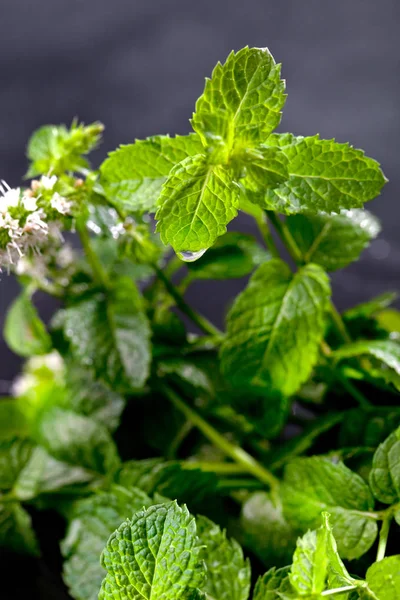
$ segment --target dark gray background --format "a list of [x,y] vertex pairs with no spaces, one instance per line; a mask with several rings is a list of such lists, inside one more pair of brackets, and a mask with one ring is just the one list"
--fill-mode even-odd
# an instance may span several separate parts
[[[2,0],[0,16],[0,175],[12,185],[18,185],[26,167],[24,149],[27,138],[34,129],[45,123],[70,122],[75,115],[86,122],[100,120],[106,124],[105,140],[95,159],[98,163],[104,155],[119,144],[157,133],[187,133],[195,100],[202,91],[204,77],[210,74],[216,60],[224,60],[230,50],[247,45],[268,46],[278,61],[283,63],[283,75],[287,81],[288,98],[281,129],[307,135],[319,132],[322,136],[350,142],[381,162],[390,181],[381,196],[368,205],[383,221],[384,233],[364,254],[361,262],[334,277],[335,297],[340,307],[344,307],[390,288],[399,288],[400,242],[398,231],[400,179],[399,166],[400,113],[399,90],[400,4],[398,0],[230,0]],[[226,303],[243,287],[243,281],[193,286],[188,297],[210,317],[220,324]],[[2,318],[18,287],[12,279],[3,273],[0,284],[0,313]],[[1,364],[0,378],[8,379],[18,364],[3,343],[0,347]],[[242,216],[234,225],[252,232],[253,225]],[[40,304],[44,313],[50,309],[49,301],[41,297]]]

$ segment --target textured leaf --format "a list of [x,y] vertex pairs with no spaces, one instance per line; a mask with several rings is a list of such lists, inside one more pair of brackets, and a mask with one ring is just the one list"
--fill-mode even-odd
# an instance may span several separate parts
[[206,472],[196,469],[185,468],[185,463],[171,461],[166,463],[163,459],[154,458],[137,461],[127,461],[122,464],[115,477],[117,482],[124,487],[128,488],[135,487],[139,488],[150,495],[157,493],[167,497],[177,499],[181,502],[201,501],[206,495],[211,496],[215,493],[218,481],[214,473]]
[[107,473],[116,467],[119,461],[116,448],[112,439],[105,427],[93,420],[73,412],[54,407],[46,411],[37,422],[35,435],[36,440],[56,459],[69,464],[81,466],[98,473]]
[[39,554],[39,548],[31,523],[30,515],[17,503],[9,503],[5,505],[0,504],[0,547],[5,547],[16,552],[37,555]]
[[284,81],[280,79],[280,69],[267,49],[246,47],[229,55],[224,65],[218,63],[213,71],[211,79],[207,79],[203,95],[198,99],[192,121],[192,125],[202,138],[204,144],[212,147],[226,145],[230,148],[233,143],[244,146],[254,146],[264,141],[280,122],[282,109],[285,101]]
[[257,580],[254,590],[252,600],[295,600],[297,596],[290,582],[290,567],[285,567],[278,569],[274,567]]
[[25,290],[18,296],[9,309],[6,318],[4,328],[4,338],[8,345],[15,353],[25,357],[40,354],[45,354],[51,351],[51,339],[30,298],[30,294]]
[[[372,598],[378,600],[398,600],[400,587],[400,555],[393,555],[373,564],[368,570],[366,576],[368,587],[374,595]],[[365,596],[369,598],[372,596]]]
[[342,314],[346,321],[348,321],[362,317],[370,317],[375,315],[381,311],[385,308],[389,306],[396,300],[397,296],[397,292],[386,292],[369,300],[363,303],[357,305],[349,309]]
[[187,136],[155,136],[142,140],[138,140],[133,144],[122,146],[110,154],[100,167],[101,177],[100,181],[109,200],[118,207],[128,211],[137,212],[151,212],[155,210],[162,185],[165,181],[173,167],[187,157],[200,153],[204,150],[200,139],[195,133]]
[[70,341],[74,357],[85,365],[92,367],[98,378],[102,378],[115,389],[126,387],[141,388],[148,377],[150,364],[150,327],[142,306],[142,300],[133,282],[125,277],[117,281],[114,290],[107,299],[99,295],[83,301],[65,310],[62,315],[65,336]]
[[16,437],[11,437],[11,438],[0,440],[0,490],[10,490],[13,486],[18,478],[19,474],[28,462],[31,455],[33,445],[32,442],[27,439],[20,439]]
[[377,525],[374,520],[360,513],[371,511],[374,505],[373,498],[368,487],[359,475],[355,474],[342,463],[335,464],[322,457],[313,457],[293,460],[286,468],[282,493],[283,497],[284,514],[292,525],[303,531],[317,527],[320,522],[321,513],[325,511],[330,512],[333,531],[337,542],[340,555],[344,558],[353,559],[361,556],[372,546],[377,534]]
[[135,489],[127,490],[121,488],[106,492],[99,492],[86,499],[80,500],[75,503],[71,516],[66,536],[61,545],[61,549],[65,560],[63,568],[63,578],[70,591],[71,595],[77,600],[97,600],[99,591],[104,575],[104,571],[100,563],[100,555],[110,535],[121,523],[125,519],[144,507],[150,506],[152,502],[141,490]]
[[400,427],[400,407],[392,406],[376,406],[367,410],[356,408],[346,412],[346,416],[341,426],[339,437],[339,447],[364,447],[375,448],[389,436],[392,432],[394,427]]
[[372,467],[369,478],[370,487],[375,497],[380,501],[386,504],[393,504],[400,500],[400,426],[382,443],[378,447],[374,455],[373,460]]
[[243,533],[243,544],[258,556],[267,566],[273,564],[277,566],[289,564],[295,548],[297,537],[292,527],[285,518],[282,511],[282,506],[272,502],[268,493],[260,491],[251,495],[245,502],[242,507],[240,522]]
[[236,232],[228,232],[217,240],[213,246],[199,259],[193,262],[187,264],[190,273],[189,277],[192,279],[210,279],[221,280],[244,277],[249,274],[258,266],[269,259],[270,255],[265,251],[261,247],[255,239],[251,236]]
[[318,347],[324,332],[324,313],[330,290],[327,277],[321,268],[315,265],[308,265],[300,270],[293,276],[288,266],[283,261],[275,259],[261,266],[252,277],[247,287],[236,299],[227,317],[227,334],[221,348],[221,358],[223,371],[233,385],[252,383],[266,384],[287,395],[293,394],[308,377],[317,359]]
[[320,527],[318,530],[308,531],[303,537],[298,540],[296,549],[293,558],[290,576],[290,580],[293,587],[302,595],[311,594],[309,595],[318,594],[324,591],[328,570],[327,539],[328,533],[325,527]]
[[202,549],[197,538],[195,520],[190,515],[185,507],[181,508],[174,502],[154,506],[139,512],[125,522],[112,534],[102,555],[102,565],[107,571],[99,596],[99,600],[134,600],[138,599],[153,600],[174,600],[191,598],[204,580],[205,569],[200,557]]
[[201,589],[205,592],[209,600],[247,600],[249,595],[251,574],[250,561],[244,559],[241,547],[234,539],[227,539],[226,534],[220,527],[205,517],[201,516],[196,518],[197,530],[200,541],[206,546],[203,555],[207,568],[206,575],[206,580]]
[[333,140],[321,140],[319,136],[307,137],[296,137],[291,134],[273,134],[268,140],[268,145],[280,147],[288,159],[289,179],[274,190],[267,190],[263,203],[265,207],[283,213],[294,213],[301,212],[316,213],[322,211],[327,213],[338,212],[342,209],[361,208],[364,203],[376,197],[386,181],[378,163],[372,159],[365,156],[361,150],[354,149],[350,145],[337,143]]
[[371,374],[382,377],[386,382],[391,383],[400,391],[400,344],[390,340],[362,340],[340,347],[334,354],[335,358],[339,360],[362,356],[368,356],[375,359],[381,363],[382,369],[371,370]]
[[221,166],[208,164],[205,156],[199,154],[184,160],[174,168],[163,186],[159,202],[160,207],[156,215],[158,231],[164,244],[171,244],[176,252],[194,253],[210,248],[218,236],[226,233],[226,226],[237,214],[239,202],[239,187],[233,180],[233,172]]
[[338,215],[327,215],[323,214],[312,216],[298,214],[289,216],[286,222],[297,244],[303,255],[305,262],[312,262],[320,265],[330,272],[340,269],[357,260],[362,252],[368,245],[371,240],[377,236],[380,230],[379,221],[369,212],[358,209],[347,210]]
[[285,154],[277,147],[273,147],[261,145],[256,148],[246,149],[240,157],[240,164],[245,170],[245,177],[241,182],[247,190],[253,193],[264,193],[267,188],[273,189],[288,179],[289,175],[288,170],[288,160]]

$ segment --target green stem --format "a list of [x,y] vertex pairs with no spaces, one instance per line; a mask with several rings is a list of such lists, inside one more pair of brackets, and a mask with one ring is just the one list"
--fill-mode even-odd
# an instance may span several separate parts
[[334,374],[336,378],[340,381],[342,385],[357,402],[362,409],[370,409],[372,405],[369,401],[359,389],[349,380],[343,375],[340,369],[334,369]]
[[247,473],[247,469],[243,467],[243,465],[232,462],[233,463],[225,462],[213,462],[199,461],[201,462],[193,461],[186,461],[184,464],[184,469],[186,470],[197,469],[208,472],[211,472],[222,475],[241,475]]
[[330,590],[327,590],[321,593],[321,596],[328,596],[342,593],[356,589],[358,587],[355,585],[350,585],[348,586],[344,586],[339,588],[335,588]]
[[196,412],[190,407],[168,386],[162,384],[161,389],[176,408],[182,412],[203,434],[209,440],[219,448],[225,455],[230,457],[238,464],[242,466],[246,471],[254,476],[263,483],[269,485],[272,492],[277,492],[279,481],[271,472],[266,469],[248,453],[240,447],[230,442]]
[[109,278],[100,261],[91,244],[90,236],[85,223],[80,223],[78,222],[76,227],[87,259],[92,271],[94,277],[98,284],[105,288],[110,288],[110,283]]
[[260,217],[256,217],[255,219],[259,230],[266,245],[272,256],[276,258],[280,258],[280,253],[271,234],[267,219],[263,213]]
[[203,316],[199,314],[190,307],[179,293],[175,287],[160,268],[154,264],[152,266],[159,280],[161,280],[169,294],[174,300],[179,309],[185,314],[205,333],[209,335],[221,337],[224,334],[208,320]]
[[264,484],[258,480],[254,479],[239,479],[223,479],[219,480],[217,485],[217,489],[221,491],[242,490],[260,490],[264,489]]
[[331,314],[331,318],[334,324],[337,331],[340,335],[343,342],[351,344],[352,340],[348,332],[344,322],[340,314],[333,303],[331,301],[330,310]]
[[167,456],[169,460],[173,460],[176,456],[179,448],[184,440],[190,432],[194,426],[189,421],[185,421],[176,434],[172,440],[170,444],[168,449]]
[[383,519],[380,531],[378,547],[376,561],[377,562],[381,561],[385,556],[386,549],[390,528],[392,516],[390,512],[387,517]]

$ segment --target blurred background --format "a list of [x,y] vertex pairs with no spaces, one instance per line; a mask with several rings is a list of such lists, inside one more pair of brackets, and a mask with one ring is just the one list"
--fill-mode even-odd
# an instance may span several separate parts
[[[263,47],[268,46],[278,62],[283,62],[283,75],[287,81],[288,98],[280,130],[305,135],[320,134],[362,148],[381,163],[389,182],[381,196],[367,205],[382,220],[383,232],[364,254],[360,262],[333,277],[335,299],[339,307],[343,308],[389,289],[399,290],[400,241],[399,229],[400,159],[398,150],[400,133],[400,3],[396,0],[337,0],[330,2],[313,0],[90,0],[2,0],[0,47],[0,176],[12,186],[18,186],[26,169],[25,144],[32,131],[45,123],[70,123],[74,116],[87,123],[100,119],[106,126],[103,146],[92,156],[95,166],[117,145],[158,133],[187,134],[195,101],[202,91],[205,80],[218,60],[224,61],[230,51],[246,45]],[[233,280],[229,282],[203,282],[193,285],[188,294],[189,300],[218,324],[222,323],[226,305],[244,286],[244,281]],[[3,272],[0,283],[0,320],[2,324],[7,307],[18,291],[18,284]],[[0,342],[0,379],[9,380],[17,371],[20,361]],[[252,223],[243,216],[234,222],[233,228],[256,234]],[[49,298],[39,297],[39,307],[42,314],[50,314],[52,306]]]

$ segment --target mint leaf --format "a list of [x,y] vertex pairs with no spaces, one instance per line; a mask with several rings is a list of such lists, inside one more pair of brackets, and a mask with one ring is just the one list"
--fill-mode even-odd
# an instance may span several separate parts
[[375,497],[381,502],[388,504],[393,504],[400,500],[400,426],[382,443],[378,447],[373,458],[372,467],[369,478],[370,487]]
[[368,570],[366,576],[369,591],[373,593],[370,595],[366,594],[365,598],[373,598],[373,600],[398,600],[398,596],[400,587],[400,555],[393,555],[373,564]]
[[244,559],[241,547],[234,539],[227,539],[226,532],[217,525],[205,517],[199,515],[196,519],[197,531],[200,540],[205,546],[203,557],[207,567],[206,580],[201,589],[210,600],[247,600],[249,595],[251,572],[249,561]]
[[[156,215],[158,231],[164,244],[171,244],[176,252],[181,252],[184,259],[193,260],[197,253],[204,251],[212,245],[217,237],[225,233],[227,224],[237,215],[239,200],[239,187],[233,180],[233,172],[222,166],[208,164],[206,157],[201,154],[187,158],[177,165],[171,172],[162,189],[159,201],[159,208]],[[185,253],[192,253],[191,257]]]
[[298,214],[289,216],[286,221],[287,225],[304,257],[304,262],[312,262],[320,265],[330,272],[340,269],[357,260],[362,252],[368,245],[371,240],[377,236],[380,231],[379,220],[367,211],[356,209],[342,211],[340,215],[328,215],[322,214],[311,216]]
[[265,193],[266,188],[274,189],[289,178],[288,165],[288,160],[285,154],[277,147],[261,145],[255,148],[247,149],[240,155],[240,164],[245,170],[245,177],[241,182],[247,190],[253,193]]
[[375,448],[382,442],[392,433],[394,427],[400,426],[400,407],[392,406],[373,406],[369,410],[359,409],[352,409],[346,412],[346,417],[343,421],[340,429],[339,438],[339,447],[346,447]]
[[248,147],[262,143],[277,126],[281,118],[281,111],[285,102],[284,81],[280,79],[280,66],[276,64],[268,49],[246,47],[229,55],[224,65],[218,63],[213,71],[211,79],[207,79],[203,95],[198,99],[192,121],[192,126],[202,138],[204,145],[212,147],[226,146],[230,149],[234,143],[238,146]]
[[157,201],[162,186],[173,167],[187,157],[201,153],[204,149],[198,135],[191,134],[187,136],[155,136],[142,140],[138,140],[133,144],[122,146],[115,151],[111,152],[100,168],[101,177],[100,182],[109,201],[119,208],[131,212],[153,212],[157,205]]
[[109,537],[124,519],[146,506],[150,506],[152,502],[149,497],[140,490],[136,489],[115,488],[106,492],[99,492],[86,499],[75,501],[70,517],[66,538],[62,541],[61,548],[65,560],[63,568],[63,578],[72,596],[77,600],[97,600],[99,591],[104,575],[104,571],[100,563],[99,557]]
[[32,452],[33,443],[27,439],[20,439],[14,436],[7,439],[0,440],[0,490],[10,490],[13,486],[22,470],[28,462]]
[[333,530],[337,541],[339,553],[343,558],[352,559],[362,556],[372,546],[377,534],[377,523],[367,513],[374,508],[374,500],[368,487],[361,477],[349,469],[342,463],[335,464],[323,457],[314,456],[310,458],[303,458],[294,460],[286,467],[282,492],[284,514],[292,525],[302,530],[313,529],[319,524],[322,512],[330,512]]
[[118,484],[128,488],[135,487],[140,488],[150,496],[155,493],[189,503],[194,502],[198,503],[206,496],[212,496],[216,491],[218,481],[215,473],[202,471],[198,469],[185,468],[185,464],[173,461],[167,462],[162,459],[155,458],[136,461],[128,461],[123,463],[114,478]]
[[286,395],[292,395],[309,376],[318,356],[318,348],[324,332],[324,316],[326,304],[330,293],[329,283],[326,275],[322,269],[316,265],[306,265],[293,276],[286,263],[275,258],[257,269],[246,288],[236,299],[227,317],[227,333],[221,348],[221,359],[222,369],[233,385],[258,384],[268,385]]
[[257,580],[254,590],[252,600],[295,600],[296,596],[295,592],[290,582],[290,567],[286,567],[278,569],[273,567]]
[[[15,398],[0,398],[0,440],[16,436],[24,437],[27,433],[28,427],[25,417],[20,409],[19,404]],[[1,441],[0,446],[1,448]],[[1,456],[1,449],[0,454]]]
[[26,553],[34,555],[39,555],[39,547],[34,532],[32,528],[31,519],[28,513],[16,502],[12,502],[5,505],[0,503],[0,547],[8,548],[19,553]]
[[159,600],[193,599],[204,580],[205,569],[200,557],[202,549],[197,538],[195,521],[185,507],[181,508],[174,502],[153,506],[145,510],[135,513],[133,517],[124,522],[111,536],[102,555],[101,562],[107,573],[100,591],[99,600],[111,600],[117,597],[123,600]]
[[66,171],[80,171],[89,167],[88,162],[82,157],[98,145],[103,128],[103,124],[95,123],[87,126],[83,124],[73,123],[69,129],[63,125],[46,125],[37,130],[30,138],[27,149],[27,155],[31,163],[26,177],[32,177],[42,174],[46,175],[50,173],[60,175]]
[[188,262],[189,276],[190,280],[203,279],[210,279],[221,280],[244,277],[249,274],[258,266],[270,258],[269,254],[263,250],[254,237],[237,232],[229,232],[219,238],[211,248],[199,259],[193,262]]
[[392,304],[396,300],[398,296],[396,292],[385,292],[365,302],[359,304],[347,310],[343,313],[343,317],[348,321],[362,317],[369,317],[374,316],[384,309]]
[[25,357],[40,354],[45,354],[51,351],[52,346],[51,339],[32,302],[28,291],[24,290],[13,302],[7,313],[3,332],[4,338],[8,345],[15,353]]
[[334,353],[335,358],[339,360],[362,356],[367,356],[378,361],[378,365],[376,369],[372,368],[370,370],[371,375],[385,379],[386,382],[392,384],[400,391],[400,344],[390,340],[361,340],[350,344],[344,345]]
[[247,548],[253,552],[266,564],[285,565],[289,563],[295,548],[297,536],[292,527],[284,517],[281,504],[276,501],[272,501],[268,493],[260,491],[252,494],[243,504],[240,519],[240,523],[243,534],[241,541]]
[[101,293],[61,311],[60,316],[64,330],[64,334],[71,344],[71,349],[76,360],[93,368],[97,377],[104,380],[116,390],[127,388],[142,388],[148,376],[150,365],[150,327],[143,309],[143,301],[134,283],[126,276],[116,281],[114,288],[106,299]]
[[104,474],[109,472],[117,466],[119,461],[117,451],[109,432],[102,425],[91,419],[54,406],[43,413],[36,424],[34,435],[37,442],[41,445],[56,459],[69,464],[81,466],[95,472]]
[[377,162],[365,156],[363,152],[345,144],[338,143],[333,140],[321,140],[319,136],[307,137],[296,137],[291,134],[273,134],[268,140],[268,145],[281,148],[288,160],[289,179],[274,190],[267,190],[263,201],[266,208],[283,213],[293,213],[302,212],[315,213],[322,211],[327,213],[338,212],[342,209],[358,208],[378,195],[386,180]]
[[327,576],[328,569],[327,538],[328,533],[325,527],[320,527],[318,530],[308,531],[303,537],[298,539],[297,546],[293,558],[293,563],[291,568],[290,577],[291,584],[300,595],[316,595],[325,590],[325,583]]

